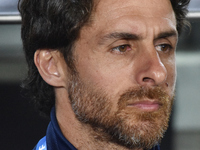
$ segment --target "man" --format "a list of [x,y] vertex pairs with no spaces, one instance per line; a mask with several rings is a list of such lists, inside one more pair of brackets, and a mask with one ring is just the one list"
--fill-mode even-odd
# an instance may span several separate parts
[[122,149],[143,150],[149,149],[156,150],[160,149],[158,145],[163,135],[167,128],[173,101],[176,77],[175,52],[177,41],[182,28],[186,23],[185,18],[187,11],[188,0],[101,0],[21,0],[19,4],[19,9],[22,16],[22,38],[29,69],[28,77],[25,83],[25,87],[30,93],[41,111],[47,115],[51,115],[51,121],[48,127],[46,135],[36,146],[35,149],[42,149],[55,150],[59,149],[102,150]]

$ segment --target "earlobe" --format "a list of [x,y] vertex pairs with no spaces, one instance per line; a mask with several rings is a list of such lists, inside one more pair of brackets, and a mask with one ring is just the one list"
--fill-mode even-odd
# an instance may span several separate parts
[[63,81],[61,77],[60,68],[58,67],[61,67],[58,61],[59,61],[57,51],[48,50],[48,49],[46,50],[38,50],[35,52],[34,59],[35,64],[40,74],[44,81],[45,81],[49,84],[55,87],[62,86],[63,86]]

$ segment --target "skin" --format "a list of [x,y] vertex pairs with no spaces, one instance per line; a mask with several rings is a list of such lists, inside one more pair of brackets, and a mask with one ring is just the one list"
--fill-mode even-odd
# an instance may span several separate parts
[[[100,88],[107,93],[110,99],[111,105],[112,103],[111,112],[115,112],[117,109],[117,101],[124,92],[130,88],[138,87],[139,86],[151,88],[159,86],[172,99],[174,93],[176,78],[175,51],[177,40],[176,19],[169,0],[128,0],[124,1],[118,0],[100,0],[97,4],[92,16],[90,25],[84,26],[81,30],[79,39],[76,41],[74,51],[75,65],[81,79],[87,86]],[[94,143],[93,137],[91,136],[92,132],[90,127],[78,121],[71,107],[68,93],[68,89],[70,76],[67,70],[67,66],[63,58],[60,54],[56,54],[55,61],[49,63],[54,67],[47,67],[51,69],[52,75],[58,77],[57,80],[50,78],[46,79],[44,75],[40,72],[46,82],[54,86],[55,86],[56,100],[56,116],[61,130],[66,138],[78,149],[98,149],[99,146],[102,149],[127,149],[111,142]],[[158,107],[140,104],[138,105],[130,105],[129,108],[142,112],[155,111],[160,108]],[[39,60],[35,59],[37,67]],[[39,52],[35,54],[39,57]]]

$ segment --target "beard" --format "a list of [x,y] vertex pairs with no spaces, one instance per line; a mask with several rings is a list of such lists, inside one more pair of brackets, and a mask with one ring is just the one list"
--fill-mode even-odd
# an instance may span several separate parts
[[[93,129],[94,133],[93,137],[98,140],[102,141],[111,142],[125,147],[130,149],[137,148],[151,149],[151,148],[159,143],[168,127],[168,122],[170,117],[173,100],[173,98],[170,99],[169,97],[160,87],[150,88],[143,87],[131,88],[127,90],[122,94],[118,100],[113,100],[103,89],[87,84],[80,80],[79,75],[72,75],[72,78],[69,84],[68,90],[70,102],[71,102],[72,108],[78,120],[82,123],[88,125]],[[134,108],[127,107],[128,102],[138,102],[146,98],[159,101],[160,106],[158,110],[154,111],[147,112]],[[114,106],[113,102],[117,102],[117,108],[113,110]]]

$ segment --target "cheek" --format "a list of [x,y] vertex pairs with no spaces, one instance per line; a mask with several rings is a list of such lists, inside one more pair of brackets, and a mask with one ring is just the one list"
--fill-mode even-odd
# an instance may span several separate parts
[[119,72],[118,73],[112,68],[107,67],[109,66],[102,65],[99,63],[94,63],[93,61],[92,65],[88,66],[83,65],[79,71],[80,78],[89,84],[95,86],[93,87],[98,87],[102,89],[108,90],[111,89],[114,91],[114,87],[118,88],[117,84],[121,79],[120,80]]
[[101,65],[103,64],[94,57],[92,57],[91,54],[89,55],[83,59],[79,59],[78,63],[76,65],[77,70],[82,81],[83,79],[84,83],[86,83],[90,85],[97,86],[107,81],[104,80],[110,80],[105,77],[106,71],[105,65]]
[[87,57],[89,58],[82,60],[78,63],[77,69],[79,73],[80,78],[82,79],[84,83],[86,83],[92,87],[104,90],[108,95],[114,97],[112,98],[117,98],[118,95],[119,97],[119,92],[124,90],[131,85],[127,85],[131,83],[130,82],[128,77],[130,76],[130,71],[129,67],[125,67],[123,64],[123,67],[114,61],[106,60],[104,56],[104,59],[99,59],[99,57],[95,58],[96,57],[90,57],[92,58]]

